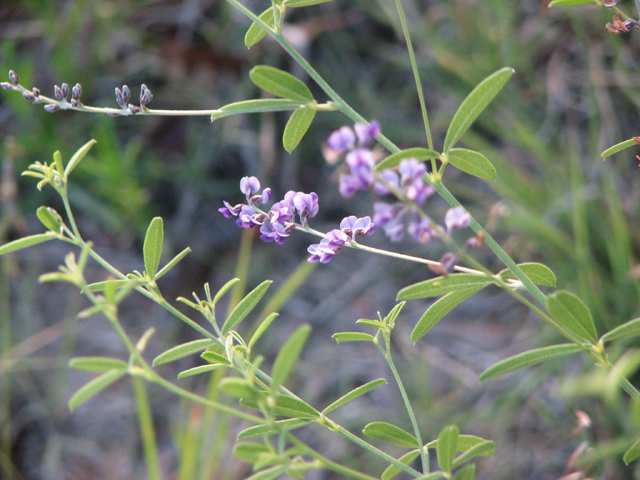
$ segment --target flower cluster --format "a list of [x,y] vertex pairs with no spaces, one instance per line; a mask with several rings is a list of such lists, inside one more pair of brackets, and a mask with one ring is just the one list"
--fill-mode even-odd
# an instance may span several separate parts
[[343,219],[340,224],[340,229],[335,229],[326,234],[319,244],[310,245],[307,250],[312,255],[307,261],[311,263],[318,262],[325,264],[329,262],[347,242],[355,240],[355,236],[362,236],[374,234],[375,229],[375,225],[369,216],[361,218],[350,216]]
[[366,190],[374,183],[375,177],[373,171],[375,164],[373,152],[366,147],[380,132],[380,124],[374,120],[368,125],[356,122],[353,129],[345,125],[332,133],[328,139],[327,144],[330,150],[337,154],[341,154],[346,152],[345,161],[351,173],[340,175],[340,192],[343,197],[348,198],[352,196],[359,190]]

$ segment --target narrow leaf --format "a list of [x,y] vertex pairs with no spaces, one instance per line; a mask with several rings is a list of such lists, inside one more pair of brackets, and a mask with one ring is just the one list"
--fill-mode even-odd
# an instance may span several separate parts
[[580,346],[573,344],[561,344],[527,351],[505,359],[493,365],[485,370],[479,377],[479,381],[482,382],[488,379],[520,369],[539,364],[545,361],[562,357],[581,350]]
[[58,234],[62,231],[62,226],[58,219],[52,212],[52,208],[42,206],[37,209],[36,213],[38,218],[43,225],[48,229],[53,232]]
[[270,66],[256,66],[250,72],[250,77],[254,84],[260,88],[278,97],[294,100],[306,103],[313,101],[313,97],[307,86],[301,81],[287,72]]
[[479,85],[475,87],[462,103],[453,118],[447,132],[444,144],[444,151],[448,153],[479,115],[488,105],[499,92],[513,74],[514,70],[508,67],[504,67],[483,80]]
[[[381,476],[381,480],[390,480],[396,476],[403,471],[402,469],[397,466],[393,464],[387,467]],[[416,449],[409,452],[399,458],[398,461],[403,464],[408,466],[420,455],[419,449]]]
[[74,369],[88,371],[105,371],[115,369],[128,369],[128,363],[120,359],[105,357],[74,357],[69,362],[69,367]]
[[62,157],[60,151],[56,151],[53,155],[54,160],[56,167],[56,169],[60,175],[64,175],[64,167]]
[[478,286],[471,286],[464,289],[451,292],[433,303],[417,323],[411,334],[411,340],[415,343],[424,335],[440,320],[451,310],[457,305],[481,290],[487,285],[485,284]]
[[378,387],[387,383],[385,379],[381,378],[376,380],[369,382],[361,386],[356,388],[338,399],[325,408],[322,412],[323,414],[327,414],[331,411],[341,406],[366,393]]
[[160,270],[159,270],[154,278],[158,279],[167,273],[181,260],[188,254],[191,252],[191,248],[187,247],[177,255]]
[[258,393],[255,388],[248,384],[245,379],[237,377],[226,377],[221,380],[219,384],[219,388],[223,393],[236,398],[251,398],[257,395]]
[[[245,35],[244,41],[247,48],[249,48],[259,42],[263,38],[265,37],[267,33],[261,26],[254,22],[247,31]],[[271,27],[275,26],[273,22],[274,18],[274,9],[270,7],[262,13],[259,17],[262,21]]]
[[262,470],[252,475],[244,480],[273,480],[277,478],[283,474],[287,469],[289,465],[277,465],[272,467]]
[[626,338],[637,336],[640,336],[640,318],[636,318],[618,326],[601,337],[601,341],[606,342]]
[[576,6],[581,5],[598,4],[598,0],[553,0],[549,3],[548,7],[565,6]]
[[285,382],[296,363],[311,330],[310,325],[303,324],[288,338],[278,353],[273,365],[271,384],[271,392],[275,395],[278,391],[280,386]]
[[492,283],[492,279],[484,275],[458,273],[460,274],[451,274],[445,277],[441,276],[414,284],[406,287],[399,291],[397,298],[399,300],[411,300],[438,296],[457,291],[464,290],[468,288]]
[[457,446],[459,431],[457,425],[449,425],[442,430],[438,438],[437,449],[437,456],[440,467],[443,471],[447,472],[451,471],[453,459],[457,450]]
[[[518,267],[530,278],[533,283],[544,286],[556,286],[556,277],[552,270],[540,263],[531,262],[529,263],[524,263],[518,264]],[[504,269],[498,274],[503,278],[516,278],[510,269]]]
[[213,341],[206,339],[201,339],[178,345],[169,349],[155,357],[152,363],[152,366],[156,366],[172,362],[190,355],[203,351],[210,346],[213,345]]
[[57,238],[57,234],[53,232],[45,232],[47,233],[38,234],[25,237],[12,241],[0,246],[0,255],[10,253],[16,251],[41,243]]
[[126,369],[113,369],[102,374],[90,381],[78,390],[71,398],[68,403],[70,410],[72,411],[80,405],[125,375],[127,371]]
[[205,365],[191,368],[187,370],[180,372],[177,377],[179,379],[203,373],[206,373],[220,368],[224,366],[220,364],[215,364],[211,365]]
[[409,448],[414,448],[418,447],[418,443],[415,437],[401,428],[386,422],[373,422],[366,425],[363,431],[365,435],[402,447]]
[[440,154],[436,151],[425,148],[411,148],[402,150],[387,157],[382,160],[375,166],[374,171],[378,172],[383,170],[397,167],[404,159],[414,158],[421,161],[439,157]]
[[259,285],[240,301],[229,315],[222,328],[222,334],[227,335],[229,331],[235,328],[255,307],[267,290],[272,282],[271,280],[266,280]]
[[67,178],[70,174],[80,162],[87,154],[93,146],[98,141],[92,139],[80,148],[76,152],[72,157],[66,167],[64,173],[64,177]]
[[402,310],[406,302],[402,301],[404,302],[399,303],[395,306],[394,307],[384,319],[387,324],[393,326],[395,322],[396,319]]
[[264,319],[254,333],[249,341],[248,348],[251,349],[255,343],[269,327],[275,318],[277,318],[279,314],[275,312],[273,312]]
[[377,320],[364,319],[360,319],[356,321],[356,323],[371,326],[377,328],[385,328],[385,324],[384,323]]
[[452,468],[455,468],[459,466],[463,463],[477,456],[492,456],[494,452],[494,441],[484,441],[469,449],[455,459],[452,463]]
[[575,295],[567,291],[559,291],[547,297],[547,308],[552,317],[561,325],[575,335],[592,343],[597,343],[597,335],[594,323],[590,312],[584,303]]
[[82,290],[81,293],[88,291],[95,292],[101,292],[105,290],[109,285],[111,289],[115,285],[116,290],[123,287],[128,284],[133,283],[139,283],[134,280],[128,279],[116,280],[118,279],[110,279],[108,280],[94,283],[86,285]]
[[338,344],[346,342],[355,341],[373,341],[374,337],[370,334],[359,332],[341,332],[331,335],[336,340]]
[[234,285],[241,280],[238,278],[233,278],[227,282],[220,288],[214,297],[213,302],[215,304],[219,301],[222,296]]
[[[293,417],[317,418],[320,415],[318,411],[309,404],[300,399],[285,395],[279,395],[272,410],[275,415]],[[243,405],[256,410],[262,410],[259,404],[255,399],[246,397],[241,399],[240,403]]]
[[201,356],[203,359],[212,364],[226,365],[227,366],[232,364],[227,357],[221,354],[217,353],[213,351],[205,351]]
[[146,233],[143,248],[143,253],[145,269],[150,278],[153,280],[155,279],[159,264],[162,251],[163,239],[163,221],[161,217],[155,217],[150,223]]
[[463,467],[456,472],[452,480],[472,480],[475,478],[476,464],[468,464]]
[[623,460],[625,463],[627,465],[640,456],[640,439],[639,439],[626,451],[623,457]]
[[285,150],[290,153],[294,150],[306,133],[314,118],[317,110],[307,108],[295,110],[286,125],[283,136],[283,143]]
[[495,180],[497,175],[496,169],[490,161],[481,153],[471,150],[460,148],[452,148],[449,152],[447,157],[450,163],[459,169],[471,175],[490,180]]
[[260,455],[270,451],[266,445],[258,443],[252,442],[239,442],[234,445],[232,452],[234,456],[248,463],[256,463],[259,459]]
[[[457,452],[465,452],[475,446],[482,443],[488,441],[480,437],[473,435],[463,434],[458,435]],[[438,438],[427,443],[424,447],[431,448],[437,448]]]
[[326,3],[333,0],[287,0],[285,4],[288,7],[303,7],[321,4]]
[[308,424],[311,420],[302,418],[294,418],[277,421],[271,424],[261,425],[250,427],[240,432],[237,437],[238,440],[243,440],[276,434],[292,430]]
[[226,105],[220,108],[219,111],[211,115],[211,121],[237,114],[256,113],[287,111],[295,110],[307,104],[297,100],[281,99],[255,99],[237,102]]

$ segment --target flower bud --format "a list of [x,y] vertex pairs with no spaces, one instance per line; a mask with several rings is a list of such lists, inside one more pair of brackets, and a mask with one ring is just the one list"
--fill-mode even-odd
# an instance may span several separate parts
[[66,83],[62,83],[61,88],[61,92],[63,96],[64,99],[66,99],[69,93],[69,85]]
[[16,86],[19,84],[19,78],[15,71],[11,70],[9,72],[9,78],[12,84]]
[[126,104],[128,104],[130,100],[131,96],[131,93],[129,88],[127,85],[123,85],[122,92],[123,98],[123,102]]
[[59,106],[58,106],[54,104],[48,104],[44,106],[45,111],[51,113],[58,111],[60,109]]
[[54,88],[54,95],[57,100],[60,101],[64,100],[63,92],[62,92],[61,88],[57,85],[55,85]]

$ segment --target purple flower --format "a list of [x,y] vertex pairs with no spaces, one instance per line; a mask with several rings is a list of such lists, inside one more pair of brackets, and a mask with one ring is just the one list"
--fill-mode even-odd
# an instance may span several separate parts
[[260,229],[261,234],[260,239],[268,243],[274,241],[279,244],[284,243],[286,239],[296,226],[293,223],[285,227],[284,224],[278,223],[274,223],[265,221],[262,225]]
[[241,205],[241,211],[238,216],[240,217],[236,221],[237,225],[242,228],[251,228],[262,223],[263,217],[262,215],[257,213],[251,206],[245,205]]
[[431,220],[427,217],[421,218],[416,215],[409,223],[407,226],[407,231],[412,237],[416,241],[420,243],[427,243],[430,239],[434,237],[435,233],[431,226]]
[[230,218],[239,214],[243,205],[241,204],[236,205],[235,207],[230,205],[228,202],[224,201],[223,202],[225,206],[217,210],[222,213],[226,218]]
[[318,196],[314,191],[309,194],[301,192],[297,192],[293,197],[292,201],[295,208],[298,213],[302,225],[305,226],[307,222],[308,218],[313,218],[317,213],[319,209],[318,200]]
[[331,247],[340,249],[339,248],[345,245],[349,241],[349,236],[341,230],[337,229],[333,229],[325,235],[324,239]]
[[374,233],[375,229],[375,225],[369,216],[358,218],[354,216],[350,216],[343,219],[340,224],[340,229],[342,232],[353,240],[358,236],[370,235]]
[[241,192],[245,194],[248,199],[260,190],[260,183],[258,179],[254,176],[248,177],[250,176],[246,176],[241,179],[240,184],[240,188]]
[[408,159],[402,160],[398,166],[398,171],[401,177],[401,183],[407,183],[412,182],[423,177],[426,172],[426,167],[424,163],[419,161],[413,157]]
[[449,209],[446,213],[445,218],[445,224],[447,229],[447,233],[450,233],[452,229],[460,229],[465,228],[469,226],[471,222],[471,217],[469,213],[465,211],[463,207],[460,206]]
[[356,138],[354,133],[352,129],[348,126],[344,126],[339,129],[333,132],[328,138],[327,143],[330,149],[340,153],[344,152],[351,149],[355,146]]
[[379,181],[375,182],[374,186],[374,190],[380,195],[385,195],[391,193],[388,185],[396,189],[400,189],[400,178],[398,174],[395,170],[390,169],[386,169],[379,173],[384,182]]
[[369,143],[381,132],[381,128],[379,122],[373,120],[367,125],[360,123],[355,123],[354,128],[358,141],[358,145],[365,145]]
[[256,195],[251,197],[249,201],[252,203],[257,202],[264,204],[268,203],[271,199],[272,195],[272,192],[270,188],[265,188],[267,189],[264,189],[261,195]]
[[319,262],[325,264],[329,262],[346,243],[350,239],[342,230],[334,229],[325,235],[325,237],[317,244],[310,245],[307,250],[312,255],[308,260],[309,263]]

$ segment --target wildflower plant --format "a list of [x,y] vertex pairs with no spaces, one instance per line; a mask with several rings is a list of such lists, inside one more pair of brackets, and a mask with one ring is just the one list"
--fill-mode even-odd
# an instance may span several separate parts
[[[600,336],[585,302],[567,290],[553,290],[557,281],[551,269],[539,263],[516,263],[444,185],[444,170],[451,168],[488,181],[496,180],[496,169],[483,153],[458,146],[462,137],[515,73],[505,66],[482,81],[467,96],[453,116],[439,148],[432,136],[420,78],[401,0],[394,1],[404,33],[422,113],[426,146],[401,149],[384,134],[384,124],[367,120],[342,99],[281,33],[289,8],[312,7],[332,0],[272,0],[263,12],[253,12],[238,0],[227,1],[252,22],[244,38],[249,49],[268,34],[278,42],[331,100],[319,104],[306,84],[286,71],[263,65],[254,67],[249,74],[254,84],[275,98],[245,100],[210,110],[193,111],[159,110],[148,107],[154,95],[143,83],[137,104],[132,102],[132,92],[126,85],[115,89],[116,108],[89,107],[81,102],[82,86],[55,85],[53,97],[44,96],[39,88],[26,88],[13,70],[2,86],[58,115],[65,110],[122,116],[179,115],[203,115],[215,120],[241,113],[292,111],[283,133],[283,146],[289,152],[297,147],[318,112],[336,112],[348,117],[348,123],[327,136],[325,155],[340,173],[337,188],[345,199],[368,191],[376,197],[369,216],[348,215],[333,229],[325,233],[314,228],[313,222],[323,203],[317,193],[289,191],[271,205],[273,193],[254,176],[244,176],[238,186],[246,201],[235,205],[225,201],[218,211],[244,229],[258,229],[262,241],[282,246],[291,235],[310,235],[308,263],[339,261],[340,250],[348,248],[425,265],[436,275],[400,289],[394,309],[373,319],[358,319],[370,332],[336,332],[333,336],[338,343],[371,342],[387,362],[411,423],[411,433],[383,420],[367,424],[360,435],[344,428],[328,415],[334,410],[388,382],[382,377],[351,390],[321,410],[285,387],[312,329],[303,323],[283,343],[268,374],[254,346],[278,315],[270,311],[246,339],[238,328],[267,292],[272,281],[265,280],[239,301],[225,318],[218,318],[217,303],[240,280],[232,279],[214,294],[205,283],[203,298],[194,293],[192,300],[177,298],[207,321],[207,329],[165,299],[156,282],[189,253],[187,248],[166,264],[161,265],[164,231],[161,217],[150,222],[143,245],[144,271],[122,272],[97,253],[77,228],[68,194],[71,174],[96,142],[88,141],[65,163],[57,151],[51,163],[35,162],[23,175],[38,179],[38,190],[50,184],[63,201],[65,217],[49,207],[39,207],[37,217],[48,231],[13,241],[0,247],[0,255],[54,239],[73,245],[80,254],[69,253],[59,271],[42,275],[41,280],[73,283],[93,304],[78,316],[105,315],[127,348],[130,358],[80,357],[70,361],[71,368],[101,372],[68,401],[72,410],[127,374],[133,378],[138,403],[145,404],[144,382],[154,383],[182,397],[240,419],[249,425],[239,433],[233,455],[253,465],[253,480],[272,480],[285,474],[300,479],[311,469],[329,469],[344,477],[389,480],[402,472],[420,480],[443,478],[474,479],[476,457],[493,455],[494,442],[460,432],[456,425],[443,425],[438,438],[425,438],[393,359],[391,335],[407,301],[438,297],[417,321],[410,337],[415,344],[454,307],[489,286],[497,286],[529,308],[566,338],[566,342],[531,350],[500,361],[480,374],[480,381],[579,352],[588,355],[598,366],[617,378],[621,388],[634,400],[640,400],[640,392],[611,362],[606,347],[609,342],[640,335],[640,319],[631,320]],[[153,327],[138,339],[132,339],[119,322],[118,304],[135,291],[151,300],[200,333],[200,339],[172,347],[149,362],[143,355]],[[294,431],[311,424],[320,425],[382,459],[388,466],[383,472],[361,472],[330,459],[301,440]],[[155,367],[198,353],[208,363],[180,372],[178,379],[221,369],[226,373],[219,386],[222,392],[239,400],[235,407],[190,392],[161,376]],[[419,244],[441,241],[447,251],[437,260],[367,246],[367,237],[380,232],[396,243],[407,236]],[[149,478],[161,478],[154,433],[148,427],[148,414],[141,413]],[[637,27],[637,23],[618,10],[617,1],[603,1],[604,6],[618,11],[608,30],[619,35]],[[495,273],[474,258],[473,250],[487,246],[505,266]],[[104,268],[113,278],[99,283],[88,283],[83,272],[90,258]],[[450,205],[443,218],[434,218],[429,201],[437,195]],[[366,439],[377,439],[407,450],[397,459]],[[640,440],[628,448],[623,458],[628,464],[640,455]],[[640,142],[635,138],[604,151],[602,158]],[[595,3],[599,1],[553,0],[552,6]],[[467,233],[462,243],[454,233],[458,229]],[[430,460],[430,449],[436,452],[437,468]]]

